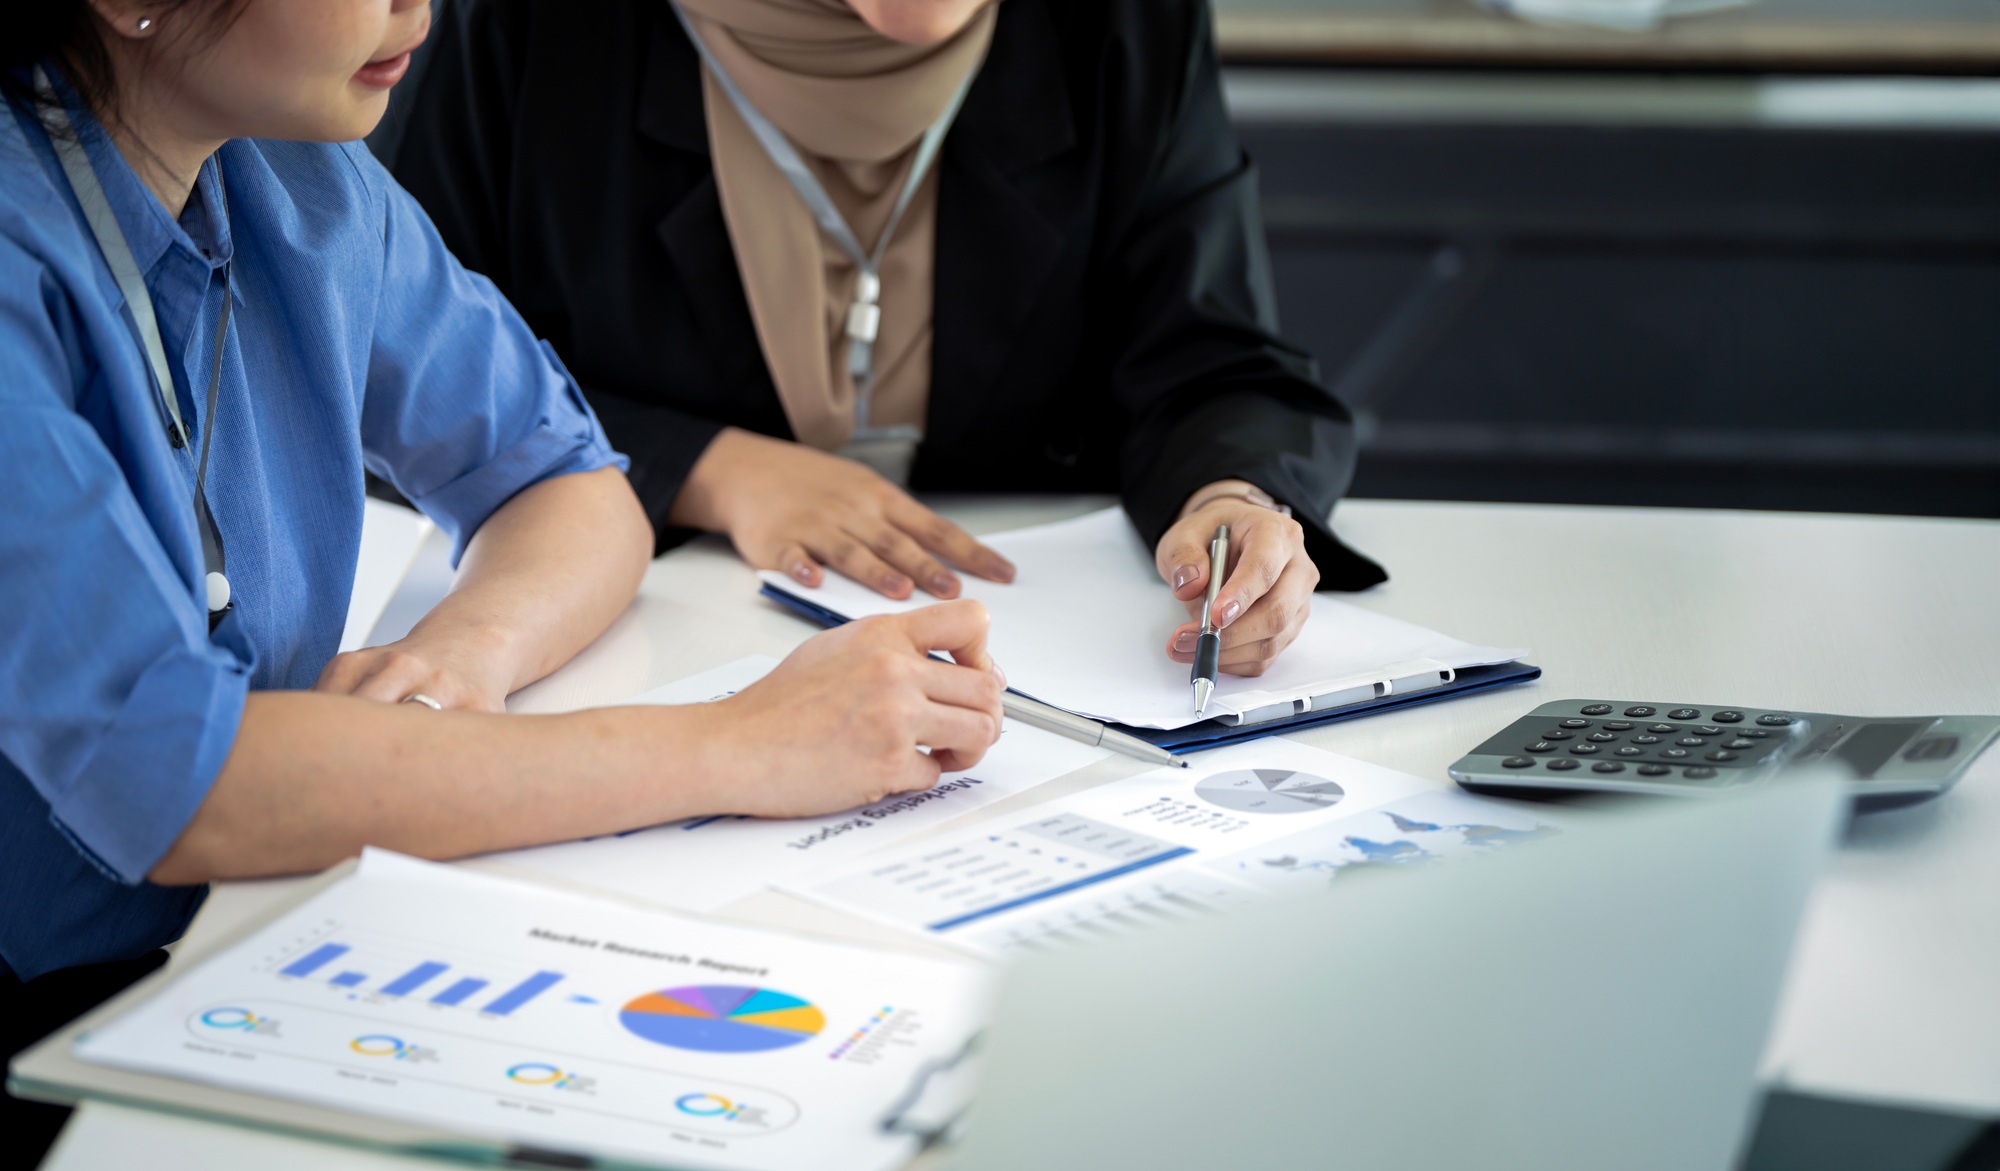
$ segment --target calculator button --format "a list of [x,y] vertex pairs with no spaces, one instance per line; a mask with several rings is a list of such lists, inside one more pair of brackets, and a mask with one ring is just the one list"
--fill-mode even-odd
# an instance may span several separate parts
[[1756,722],[1761,725],[1769,727],[1779,727],[1788,726],[1793,722],[1789,717],[1775,714],[1766,714],[1758,716]]
[[1671,720],[1698,720],[1701,716],[1700,710],[1691,708],[1677,708],[1667,713],[1667,718]]
[[1663,776],[1671,773],[1671,769],[1667,766],[1659,764],[1645,764],[1638,767],[1637,772],[1643,776]]
[[1687,747],[1700,747],[1706,745],[1707,741],[1700,737],[1691,735],[1681,737],[1674,742],[1678,744]]
[[1724,762],[1733,761],[1739,758],[1739,754],[1733,751],[1717,750],[1706,754],[1705,759],[1716,762]]
[[1740,723],[1744,718],[1743,712],[1735,711],[1718,711],[1711,714],[1711,719],[1719,723]]
[[1656,709],[1650,706],[1641,706],[1628,707],[1623,714],[1628,717],[1639,718],[1646,718],[1655,714]]
[[1675,725],[1664,723],[1655,723],[1648,726],[1647,731],[1660,734],[1667,734],[1675,732],[1679,730]]
[[1555,741],[1566,740],[1573,738],[1574,733],[1558,728],[1543,733],[1542,739]]
[[1552,771],[1562,771],[1573,770],[1579,767],[1579,762],[1566,758],[1558,758],[1548,761],[1547,768]]
[[1576,729],[1580,729],[1587,728],[1592,726],[1591,721],[1571,718],[1561,721],[1560,726],[1565,728]]
[[1640,747],[1629,746],[1622,746],[1613,751],[1615,755],[1628,757],[1633,756],[1643,755],[1644,750]]
[[1745,739],[1761,739],[1768,738],[1771,734],[1770,732],[1756,729],[1741,729],[1736,732],[1737,737]]
[[1535,762],[1532,758],[1516,756],[1505,758],[1501,763],[1504,768],[1513,769],[1520,769],[1532,767]]
[[1601,743],[1615,741],[1619,738],[1616,733],[1600,731],[1590,734],[1588,740]]
[[1619,732],[1630,731],[1635,725],[1628,721],[1607,721],[1602,725],[1606,730]]
[[1711,726],[1702,726],[1694,729],[1694,734],[1704,736],[1717,736],[1723,734],[1723,730],[1719,727]]
[[1557,751],[1557,745],[1545,740],[1530,743],[1524,747],[1525,752],[1541,754]]
[[1600,745],[1584,742],[1580,742],[1571,746],[1569,750],[1573,755],[1589,755],[1599,753]]
[[1661,755],[1666,758],[1677,759],[1689,756],[1689,751],[1684,748],[1667,748],[1660,751]]
[[1633,743],[1649,745],[1659,743],[1661,740],[1660,736],[1648,734],[1641,734],[1632,737]]
[[1687,768],[1683,775],[1688,779],[1702,780],[1714,778],[1717,774],[1717,770],[1711,767],[1700,766]]
[[1734,750],[1752,749],[1758,746],[1755,740],[1739,737],[1725,742],[1722,747]]
[[1613,705],[1598,703],[1586,706],[1580,709],[1581,713],[1585,715],[1607,715],[1613,711]]
[[1622,772],[1625,767],[1622,763],[1611,761],[1601,761],[1593,764],[1593,773],[1608,774]]

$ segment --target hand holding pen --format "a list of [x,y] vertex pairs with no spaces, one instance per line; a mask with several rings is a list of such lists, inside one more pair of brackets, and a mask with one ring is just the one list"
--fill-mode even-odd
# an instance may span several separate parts
[[1176,662],[1193,665],[1200,632],[1199,619],[1211,580],[1209,549],[1216,527],[1226,525],[1231,533],[1222,587],[1217,591],[1211,617],[1220,635],[1219,673],[1250,677],[1263,674],[1304,628],[1320,574],[1305,550],[1302,526],[1247,483],[1226,492],[1221,482],[1191,498],[1191,505],[1157,545],[1156,568],[1191,618],[1169,635],[1165,652]]

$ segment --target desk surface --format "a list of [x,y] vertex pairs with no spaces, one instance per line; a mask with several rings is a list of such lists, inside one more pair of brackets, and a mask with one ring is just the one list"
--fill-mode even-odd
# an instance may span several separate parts
[[[1548,699],[1595,695],[1886,715],[1993,711],[2000,707],[2000,522],[1698,511],[1351,501],[1336,516],[1343,535],[1390,567],[1394,580],[1355,602],[1488,644],[1529,646],[1547,674],[1535,684],[1306,731],[1302,742],[1439,780],[1452,759],[1525,710]],[[2000,1116],[2000,1013],[1990,983],[2000,964],[2000,849],[2000,752],[1990,753],[1945,801],[1862,819],[1815,895],[1766,1065],[1775,1083],[1800,1091]],[[784,654],[814,630],[756,596],[754,576],[717,540],[684,547],[654,563],[630,612],[572,664],[513,698],[513,711],[540,712],[606,704],[751,653]],[[170,1144],[205,1168],[271,1166],[274,1139],[93,1105],[78,1114],[48,1168],[128,1166]],[[741,920],[903,943],[906,937],[775,892],[763,892],[724,911]],[[1104,502],[1096,499],[940,500],[940,507],[977,534],[1079,513]],[[292,893],[296,879],[220,885],[190,931],[190,940],[221,934]],[[436,547],[428,549],[383,623],[414,617],[448,582]],[[967,817],[982,818],[1140,768],[1113,759]]]
[[1759,0],[1748,7],[1670,20],[1654,32],[1632,33],[1532,23],[1482,10],[1470,0],[1216,0],[1217,43],[1225,60],[1298,63],[1487,66],[1533,65],[1625,69],[1661,68],[1787,71],[1984,73],[2000,62],[2000,8],[1980,0]]

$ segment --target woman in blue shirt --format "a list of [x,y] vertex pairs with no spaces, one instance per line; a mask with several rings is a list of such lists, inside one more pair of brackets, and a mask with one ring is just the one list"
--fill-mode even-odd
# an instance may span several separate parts
[[[0,984],[149,951],[180,933],[209,880],[321,869],[370,843],[435,858],[591,835],[703,813],[798,815],[837,809],[916,787],[976,759],[999,733],[998,679],[983,651],[984,611],[963,602],[827,634],[805,645],[765,681],[723,704],[521,717],[500,715],[506,695],[567,661],[629,604],[653,546],[647,523],[577,386],[489,282],[455,263],[420,210],[354,141],[374,124],[429,22],[421,0],[44,0],[10,17],[0,144],[0,601]],[[388,479],[453,538],[461,572],[452,594],[397,645],[334,657],[359,545],[364,467]]]

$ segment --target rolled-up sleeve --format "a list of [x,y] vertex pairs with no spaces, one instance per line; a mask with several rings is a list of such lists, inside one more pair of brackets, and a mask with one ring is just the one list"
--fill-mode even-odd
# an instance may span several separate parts
[[47,801],[56,824],[100,867],[127,884],[139,883],[172,845],[205,797],[234,742],[254,664],[211,642],[204,616],[100,436],[67,401],[74,376],[48,305],[56,295],[36,266],[8,248],[0,254],[0,352],[7,364],[0,400],[8,425],[0,429],[0,480],[8,500],[0,515],[0,595],[10,614],[0,625],[0,753]]
[[362,415],[363,448],[371,470],[391,483],[454,539],[454,562],[484,520],[519,491],[551,477],[629,463],[612,449],[577,385],[552,349],[537,339],[491,281],[458,265],[421,208],[358,146],[350,154],[384,193],[384,271]]

